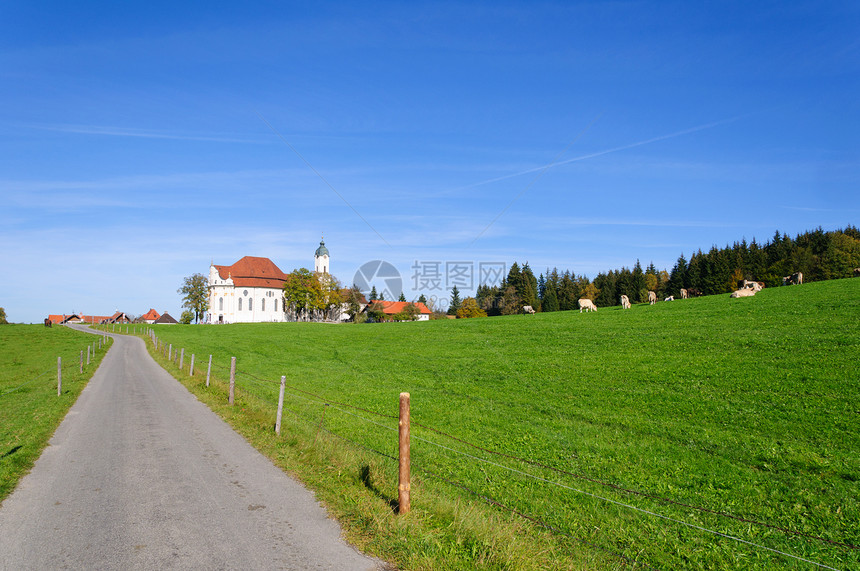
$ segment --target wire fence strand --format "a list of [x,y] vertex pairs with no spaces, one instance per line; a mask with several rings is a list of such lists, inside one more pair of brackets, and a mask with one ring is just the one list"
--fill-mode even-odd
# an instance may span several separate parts
[[[675,505],[792,535],[851,549],[860,548],[852,544],[838,541],[701,506],[694,505],[638,490],[631,489],[599,479],[566,470],[540,462],[480,446],[438,429],[412,421],[412,425],[452,440],[479,451],[612,489],[624,493],[643,497],[667,504]],[[833,567],[726,533],[688,522],[539,476],[465,452],[413,434],[415,440],[533,480],[683,526],[826,569],[839,571]],[[330,399],[322,395],[286,384],[284,393],[294,399],[303,399],[309,404],[320,404],[324,406],[318,429],[362,449],[392,460],[397,458],[323,426],[325,408],[329,407],[363,422],[392,432],[398,429],[363,417],[350,411],[358,411],[378,417],[397,420],[397,416],[385,414],[362,407]],[[418,469],[424,473],[447,483],[549,530],[623,559],[628,563],[655,569],[646,563],[591,543],[533,516],[506,505],[461,483],[452,480],[419,465]],[[236,378],[243,377],[250,385],[275,387],[280,381],[262,378],[250,373],[236,371]],[[267,402],[272,402],[270,398],[251,391],[244,387],[238,387]],[[212,363],[212,370],[229,370]],[[291,411],[297,418],[301,418],[297,412]]]

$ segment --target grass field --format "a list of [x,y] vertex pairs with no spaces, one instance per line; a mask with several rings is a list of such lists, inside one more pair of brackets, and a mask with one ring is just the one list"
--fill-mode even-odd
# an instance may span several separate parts
[[[838,569],[860,568],[860,360],[860,278],[768,289],[749,299],[716,296],[586,314],[571,312],[467,320],[363,325],[273,324],[155,328],[160,340],[199,355],[197,369],[211,353],[218,381],[207,391],[198,377],[186,383],[280,464],[309,483],[344,522],[354,541],[405,568],[531,568],[632,567],[726,569],[815,568],[811,562]],[[413,429],[413,513],[399,520],[386,506],[396,495],[396,447],[397,401],[400,391],[411,392]],[[280,375],[287,375],[287,435],[278,439],[270,434]],[[230,356],[237,356],[241,400],[232,410],[224,406],[224,385]],[[357,443],[353,457],[338,457],[329,445],[332,433]],[[362,483],[368,497],[356,499]]]
[[[90,366],[86,365],[87,346],[95,341],[98,348],[98,337],[59,326],[46,328],[42,325],[1,325],[0,330],[0,420],[0,502],[10,494],[20,478],[28,472],[99,364],[106,351],[97,349],[90,359]],[[62,358],[62,394],[57,396],[57,357]],[[84,354],[84,371],[79,373],[81,350]]]

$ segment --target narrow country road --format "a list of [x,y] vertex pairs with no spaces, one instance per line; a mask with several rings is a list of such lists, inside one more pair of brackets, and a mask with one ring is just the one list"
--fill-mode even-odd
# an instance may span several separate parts
[[40,569],[217,569],[364,570],[384,568],[382,562],[363,556],[341,539],[338,524],[329,518],[310,492],[275,467],[153,361],[139,338],[116,335],[112,347],[28,476],[0,507],[0,570]]

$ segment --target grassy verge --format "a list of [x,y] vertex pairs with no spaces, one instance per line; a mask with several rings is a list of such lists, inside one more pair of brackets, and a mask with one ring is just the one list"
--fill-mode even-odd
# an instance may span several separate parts
[[[408,569],[637,567],[738,569],[809,568],[807,560],[838,568],[860,567],[860,493],[860,433],[855,429],[860,399],[860,280],[839,280],[796,287],[769,289],[752,298],[734,300],[721,296],[581,314],[572,312],[463,321],[349,326],[282,324],[157,328],[161,341],[214,359],[217,380],[206,390],[200,377],[176,376],[277,463],[312,486],[344,524],[353,542]],[[413,442],[413,513],[397,517],[389,506],[396,493],[396,411],[399,391],[412,393]],[[272,430],[280,374],[289,378],[284,435],[277,439]],[[238,357],[238,405],[227,408],[225,381],[230,356]]]
[[[86,365],[87,346],[95,341],[98,348],[98,337],[62,327],[45,328],[41,325],[2,325],[0,329],[0,362],[4,370],[0,378],[0,501],[6,498],[14,489],[21,477],[28,473],[64,417],[98,366],[106,351],[97,349],[90,359],[90,364]],[[62,358],[62,394],[57,395],[57,357]],[[84,354],[84,373],[79,373],[81,350]]]

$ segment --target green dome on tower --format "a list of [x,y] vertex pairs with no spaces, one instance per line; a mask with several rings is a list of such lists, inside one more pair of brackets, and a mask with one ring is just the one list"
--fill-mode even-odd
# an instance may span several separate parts
[[320,245],[317,249],[315,253],[316,258],[317,257],[326,256],[330,256],[329,252],[327,248],[324,243],[324,240],[321,239]]

